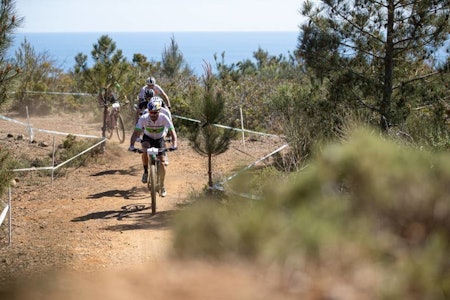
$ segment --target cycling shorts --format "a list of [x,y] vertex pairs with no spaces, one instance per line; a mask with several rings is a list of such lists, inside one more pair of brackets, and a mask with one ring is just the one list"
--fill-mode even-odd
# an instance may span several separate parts
[[141,142],[143,148],[145,149],[153,147],[158,148],[165,148],[165,144],[164,137],[157,139],[153,139],[148,136],[145,134],[144,134],[142,139]]

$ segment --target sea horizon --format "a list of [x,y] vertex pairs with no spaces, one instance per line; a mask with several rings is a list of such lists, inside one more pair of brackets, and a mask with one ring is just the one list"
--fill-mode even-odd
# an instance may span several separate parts
[[13,45],[8,51],[8,55],[12,56],[26,38],[37,54],[46,52],[50,57],[56,61],[57,65],[67,72],[73,69],[75,62],[74,58],[79,52],[88,56],[88,66],[93,64],[90,53],[100,37],[107,34],[116,44],[116,49],[121,49],[125,58],[131,63],[133,55],[139,53],[147,57],[147,61],[160,61],[164,50],[169,47],[173,37],[186,62],[197,76],[203,72],[203,65],[205,61],[209,63],[214,67],[214,55],[221,61],[221,55],[225,52],[224,61],[227,65],[248,59],[255,61],[253,55],[259,48],[273,56],[283,55],[286,57],[295,50],[299,32],[295,31],[165,31],[135,31],[131,32],[123,31],[107,32],[100,31],[96,32],[21,32],[15,34]]
[[184,31],[24,31],[13,33],[16,34],[41,33],[50,34],[54,33],[58,34],[63,33],[89,33],[87,34],[94,33],[208,33],[215,32],[238,33],[275,33],[280,32],[278,33],[286,32],[297,33],[300,31],[288,30],[188,30]]

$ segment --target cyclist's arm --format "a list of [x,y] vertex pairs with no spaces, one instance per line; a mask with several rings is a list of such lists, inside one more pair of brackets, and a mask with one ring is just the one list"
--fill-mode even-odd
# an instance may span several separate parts
[[130,144],[129,151],[134,151],[135,149],[134,145],[138,137],[140,137],[142,130],[135,128],[131,136],[130,140]]
[[165,99],[167,107],[167,109],[171,110],[170,109],[171,107],[170,100],[167,94],[163,91],[162,94]]
[[143,131],[144,126],[142,122],[140,117],[135,125],[133,132],[130,139],[130,146],[134,146],[135,143],[137,138],[140,137],[140,136]]
[[139,93],[138,96],[139,101],[143,101],[145,98],[145,87],[143,87],[143,89],[142,87]]
[[172,127],[170,127],[168,132],[172,139],[172,146],[175,148],[177,148],[177,135],[175,129]]
[[168,96],[163,89],[159,86],[155,85],[155,89],[156,87],[159,91],[158,92],[161,96],[165,102],[167,106],[168,109],[172,108],[171,107],[170,100]]

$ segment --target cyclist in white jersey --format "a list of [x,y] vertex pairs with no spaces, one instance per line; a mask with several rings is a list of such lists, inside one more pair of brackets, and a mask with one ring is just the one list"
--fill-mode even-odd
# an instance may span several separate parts
[[[144,133],[141,141],[142,147],[142,160],[144,171],[141,182],[146,183],[148,179],[148,162],[147,149],[151,147],[161,148],[165,148],[165,142],[164,138],[167,132],[172,138],[172,148],[177,149],[177,135],[172,122],[166,115],[160,113],[161,107],[160,97],[153,97],[148,105],[148,113],[146,113],[140,117],[135,127],[135,132]],[[166,196],[166,191],[164,185],[164,180],[166,172],[165,159],[165,155],[159,155],[162,162],[161,167],[161,172],[162,190],[161,195],[162,197]],[[130,151],[135,151],[134,144],[137,141],[134,133],[130,142]]]
[[[154,97],[154,91],[151,89],[146,89],[145,92],[144,99],[140,100],[139,104],[135,105],[135,111],[136,109],[135,116],[135,122],[136,124],[140,117],[146,113],[148,113],[148,108],[147,110],[148,103],[152,98],[154,99],[158,99],[158,100],[161,104],[161,110],[160,112],[168,116],[172,122],[172,118],[170,110],[162,106],[163,105],[162,102],[163,103],[162,99],[158,97]],[[130,140],[134,138],[134,140],[138,138],[140,133],[136,131],[134,131],[132,136]],[[166,165],[169,164],[167,160]]]
[[[156,101],[160,102],[161,108],[160,113],[164,114],[165,115],[172,121],[172,118],[170,110],[162,106],[162,99],[158,97],[153,97],[149,100],[152,101]],[[147,106],[140,115],[142,115],[148,112]],[[148,104],[149,103],[145,104],[148,105]]]
[[154,96],[158,96],[163,99],[163,107],[165,107],[170,110],[171,106],[169,97],[168,96],[162,88],[157,83],[156,85],[156,81],[154,77],[148,77],[146,80],[146,85],[142,87],[138,96],[139,100],[139,101],[143,101],[145,98],[145,91],[149,89],[153,89]]
[[153,89],[146,89],[144,93],[144,98],[139,98],[139,103],[137,104],[135,104],[135,108],[136,114],[135,116],[136,118],[135,122],[136,124],[140,116],[147,112],[147,107],[149,100],[155,96],[154,93]]

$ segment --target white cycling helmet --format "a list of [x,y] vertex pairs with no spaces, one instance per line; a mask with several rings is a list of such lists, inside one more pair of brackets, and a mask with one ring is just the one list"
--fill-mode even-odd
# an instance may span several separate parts
[[162,106],[162,99],[156,96],[151,98],[147,106],[148,110],[151,111],[160,111],[160,110]]
[[146,84],[148,85],[152,84],[156,84],[156,81],[154,77],[148,77],[146,80]]

